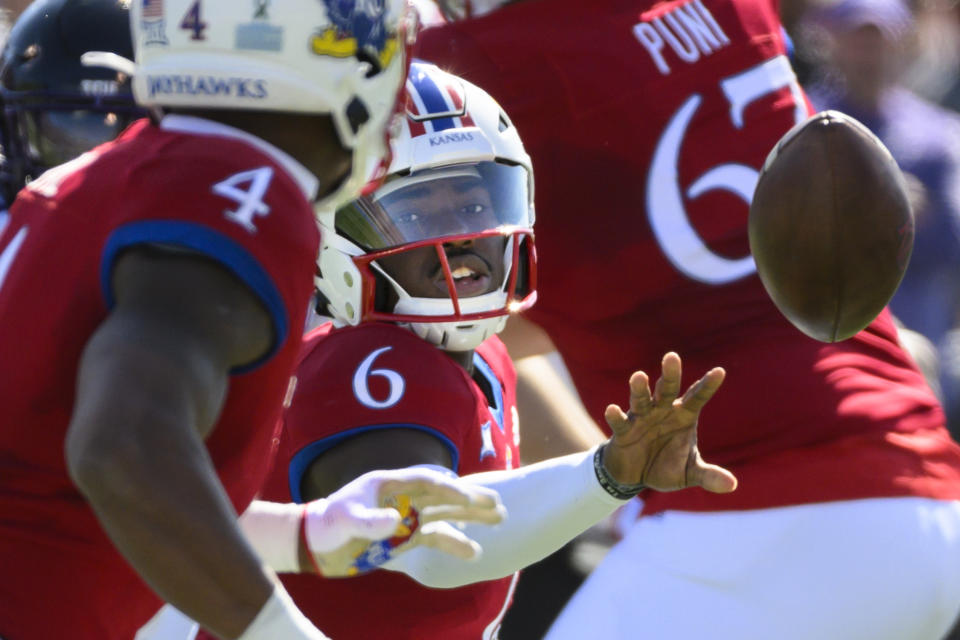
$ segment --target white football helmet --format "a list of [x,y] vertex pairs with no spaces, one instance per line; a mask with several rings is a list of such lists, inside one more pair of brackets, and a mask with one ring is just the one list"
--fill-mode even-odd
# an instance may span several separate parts
[[[448,351],[468,351],[504,327],[507,315],[530,307],[536,299],[536,259],[533,241],[534,206],[532,165],[514,126],[497,102],[485,91],[428,63],[412,62],[406,84],[406,117],[391,142],[392,160],[385,183],[376,190],[339,209],[318,212],[323,237],[316,281],[320,312],[345,325],[381,320],[407,325],[418,335]],[[415,251],[432,246],[437,267],[426,276],[434,281],[433,297],[411,295],[382,265],[398,253]],[[503,247],[493,264],[461,248],[486,238],[501,238]]]
[[355,196],[368,179],[371,158],[379,161],[388,152],[386,127],[395,113],[406,72],[407,50],[416,34],[416,16],[403,0],[139,0],[132,0],[130,15],[136,64],[133,75],[133,95],[142,106],[257,110],[331,114],[343,146],[353,150],[353,173],[329,200],[342,202]]

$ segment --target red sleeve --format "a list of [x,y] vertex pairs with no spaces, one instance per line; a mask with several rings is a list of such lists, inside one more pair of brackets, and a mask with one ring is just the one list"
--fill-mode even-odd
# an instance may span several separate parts
[[287,462],[292,497],[298,501],[300,478],[313,460],[338,443],[357,434],[378,429],[405,428],[425,431],[443,441],[449,449],[456,471],[463,442],[475,427],[474,416],[475,399],[467,373],[441,351],[405,329],[385,324],[373,324],[337,330],[328,335],[308,339],[304,346],[306,353],[297,371],[297,389],[284,420],[287,460],[279,460],[278,465]]
[[201,253],[223,264],[253,291],[271,314],[275,331],[274,349],[258,362],[242,367],[246,371],[267,360],[288,338],[300,336],[305,305],[310,295],[319,235],[310,205],[295,181],[270,158],[242,142],[206,137],[182,136],[174,140],[173,149],[161,147],[153,157],[133,163],[120,178],[115,211],[110,222],[113,228],[108,237],[101,258],[101,283],[108,306],[112,304],[111,275],[115,259],[128,247],[144,244],[174,246]]

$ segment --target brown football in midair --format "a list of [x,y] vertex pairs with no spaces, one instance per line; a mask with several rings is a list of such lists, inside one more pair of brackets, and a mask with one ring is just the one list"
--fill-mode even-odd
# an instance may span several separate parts
[[748,228],[750,246],[762,284],[782,314],[806,335],[823,342],[835,342],[851,337],[871,323],[891,299],[904,274],[913,247],[914,221],[903,175],[887,148],[862,123],[838,111],[824,111],[797,125],[781,138],[769,155],[760,174],[750,209]]

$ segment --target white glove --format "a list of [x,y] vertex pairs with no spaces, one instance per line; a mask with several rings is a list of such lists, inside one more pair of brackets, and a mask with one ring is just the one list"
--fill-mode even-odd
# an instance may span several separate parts
[[466,481],[428,468],[414,468],[370,472],[357,478],[326,498],[313,501],[305,505],[301,531],[319,573],[328,577],[357,575],[377,568],[394,556],[416,546],[431,547],[462,559],[475,559],[481,552],[480,546],[461,531],[444,521],[498,524],[507,514],[496,491],[472,485]]

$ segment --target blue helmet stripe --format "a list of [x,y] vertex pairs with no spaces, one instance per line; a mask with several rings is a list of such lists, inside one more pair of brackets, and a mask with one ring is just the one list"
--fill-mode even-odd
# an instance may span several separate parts
[[[445,100],[441,89],[434,81],[429,73],[417,73],[410,76],[414,86],[428,112],[420,115],[425,116],[434,113],[445,113],[450,112],[451,108]],[[434,133],[457,127],[452,117],[434,119],[424,120],[424,124],[428,122],[432,125]]]

